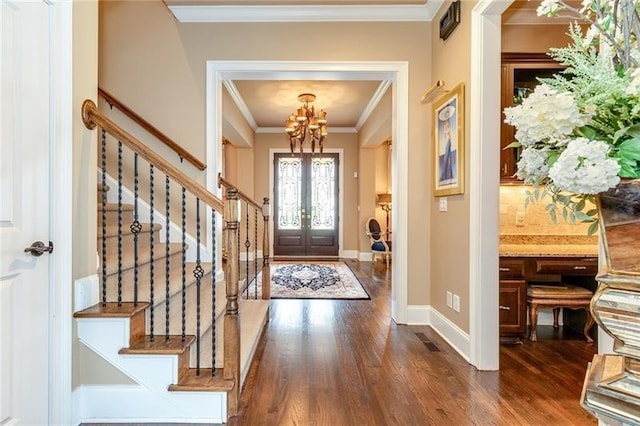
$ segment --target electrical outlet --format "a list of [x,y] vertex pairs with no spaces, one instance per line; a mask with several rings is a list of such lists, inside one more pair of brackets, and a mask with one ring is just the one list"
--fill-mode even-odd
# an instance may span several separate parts
[[452,298],[453,296],[451,292],[449,291],[447,291],[446,294],[446,303],[447,307],[452,308]]
[[439,211],[441,212],[445,212],[448,210],[448,206],[447,197],[441,197],[439,200]]
[[524,226],[525,222],[525,213],[523,212],[516,212],[516,226]]
[[453,308],[456,312],[460,312],[460,299],[459,295],[455,295],[454,293],[453,298]]

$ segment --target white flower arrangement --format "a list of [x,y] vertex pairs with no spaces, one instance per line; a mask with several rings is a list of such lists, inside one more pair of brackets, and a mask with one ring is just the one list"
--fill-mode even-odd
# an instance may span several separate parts
[[589,233],[597,231],[597,213],[594,208],[586,211],[587,201],[593,201],[595,195],[608,190],[618,184],[621,178],[640,178],[640,40],[640,0],[583,0],[581,9],[573,8],[562,0],[543,0],[538,9],[538,15],[557,16],[564,12],[591,25],[584,36],[577,22],[570,26],[571,43],[568,47],[551,49],[550,55],[566,68],[551,78],[541,79],[541,83],[520,105],[505,109],[505,122],[516,127],[516,141],[508,146],[522,148],[516,176],[526,183],[535,185],[535,190],[527,193],[526,204],[546,196],[551,196],[551,202],[547,208],[553,220],[557,220],[559,205],[565,220],[591,222]]

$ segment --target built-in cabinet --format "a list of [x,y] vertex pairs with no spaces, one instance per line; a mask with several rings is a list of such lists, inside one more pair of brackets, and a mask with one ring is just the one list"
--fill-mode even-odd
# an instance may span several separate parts
[[525,337],[527,333],[527,311],[526,296],[528,283],[539,282],[552,283],[569,283],[587,288],[593,291],[597,272],[597,257],[547,256],[529,256],[525,257],[501,256],[499,264],[499,307],[500,337]]
[[523,337],[527,331],[527,314],[526,299],[527,285],[524,276],[524,268],[525,264],[524,259],[500,258],[499,273],[500,280],[499,285],[499,322],[500,326],[499,331],[501,337]]
[[[532,92],[538,82],[537,77],[549,77],[563,67],[558,64],[546,54],[532,53],[502,53],[501,84],[501,112],[507,107],[511,107],[518,104]],[[504,123],[504,114],[501,114],[501,150],[500,155],[501,161],[500,171],[501,181],[515,180],[516,166],[519,156],[520,149],[506,147],[515,140],[515,127]]]

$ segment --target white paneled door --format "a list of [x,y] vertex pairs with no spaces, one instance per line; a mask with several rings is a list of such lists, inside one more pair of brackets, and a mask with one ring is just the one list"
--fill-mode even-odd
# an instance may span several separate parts
[[[48,253],[50,228],[50,184],[51,180],[50,151],[53,129],[50,87],[52,78],[50,33],[52,5],[41,0],[23,1],[2,0],[1,11],[0,120],[0,425],[37,425],[49,423],[49,402],[50,382],[49,357],[51,306],[50,270],[53,253]],[[33,250],[33,254],[24,250],[39,240],[44,246]]]

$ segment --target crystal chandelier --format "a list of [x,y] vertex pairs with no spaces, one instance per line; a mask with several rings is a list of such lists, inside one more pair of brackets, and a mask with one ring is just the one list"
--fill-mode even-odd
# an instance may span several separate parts
[[316,115],[312,104],[316,98],[315,94],[306,93],[298,95],[298,100],[304,104],[297,109],[297,113],[290,115],[285,124],[285,130],[289,137],[291,150],[292,154],[299,145],[299,153],[303,154],[303,145],[308,137],[311,144],[311,152],[315,153],[316,144],[318,145],[320,154],[323,152],[323,142],[327,134],[327,127],[326,112],[322,110]]

